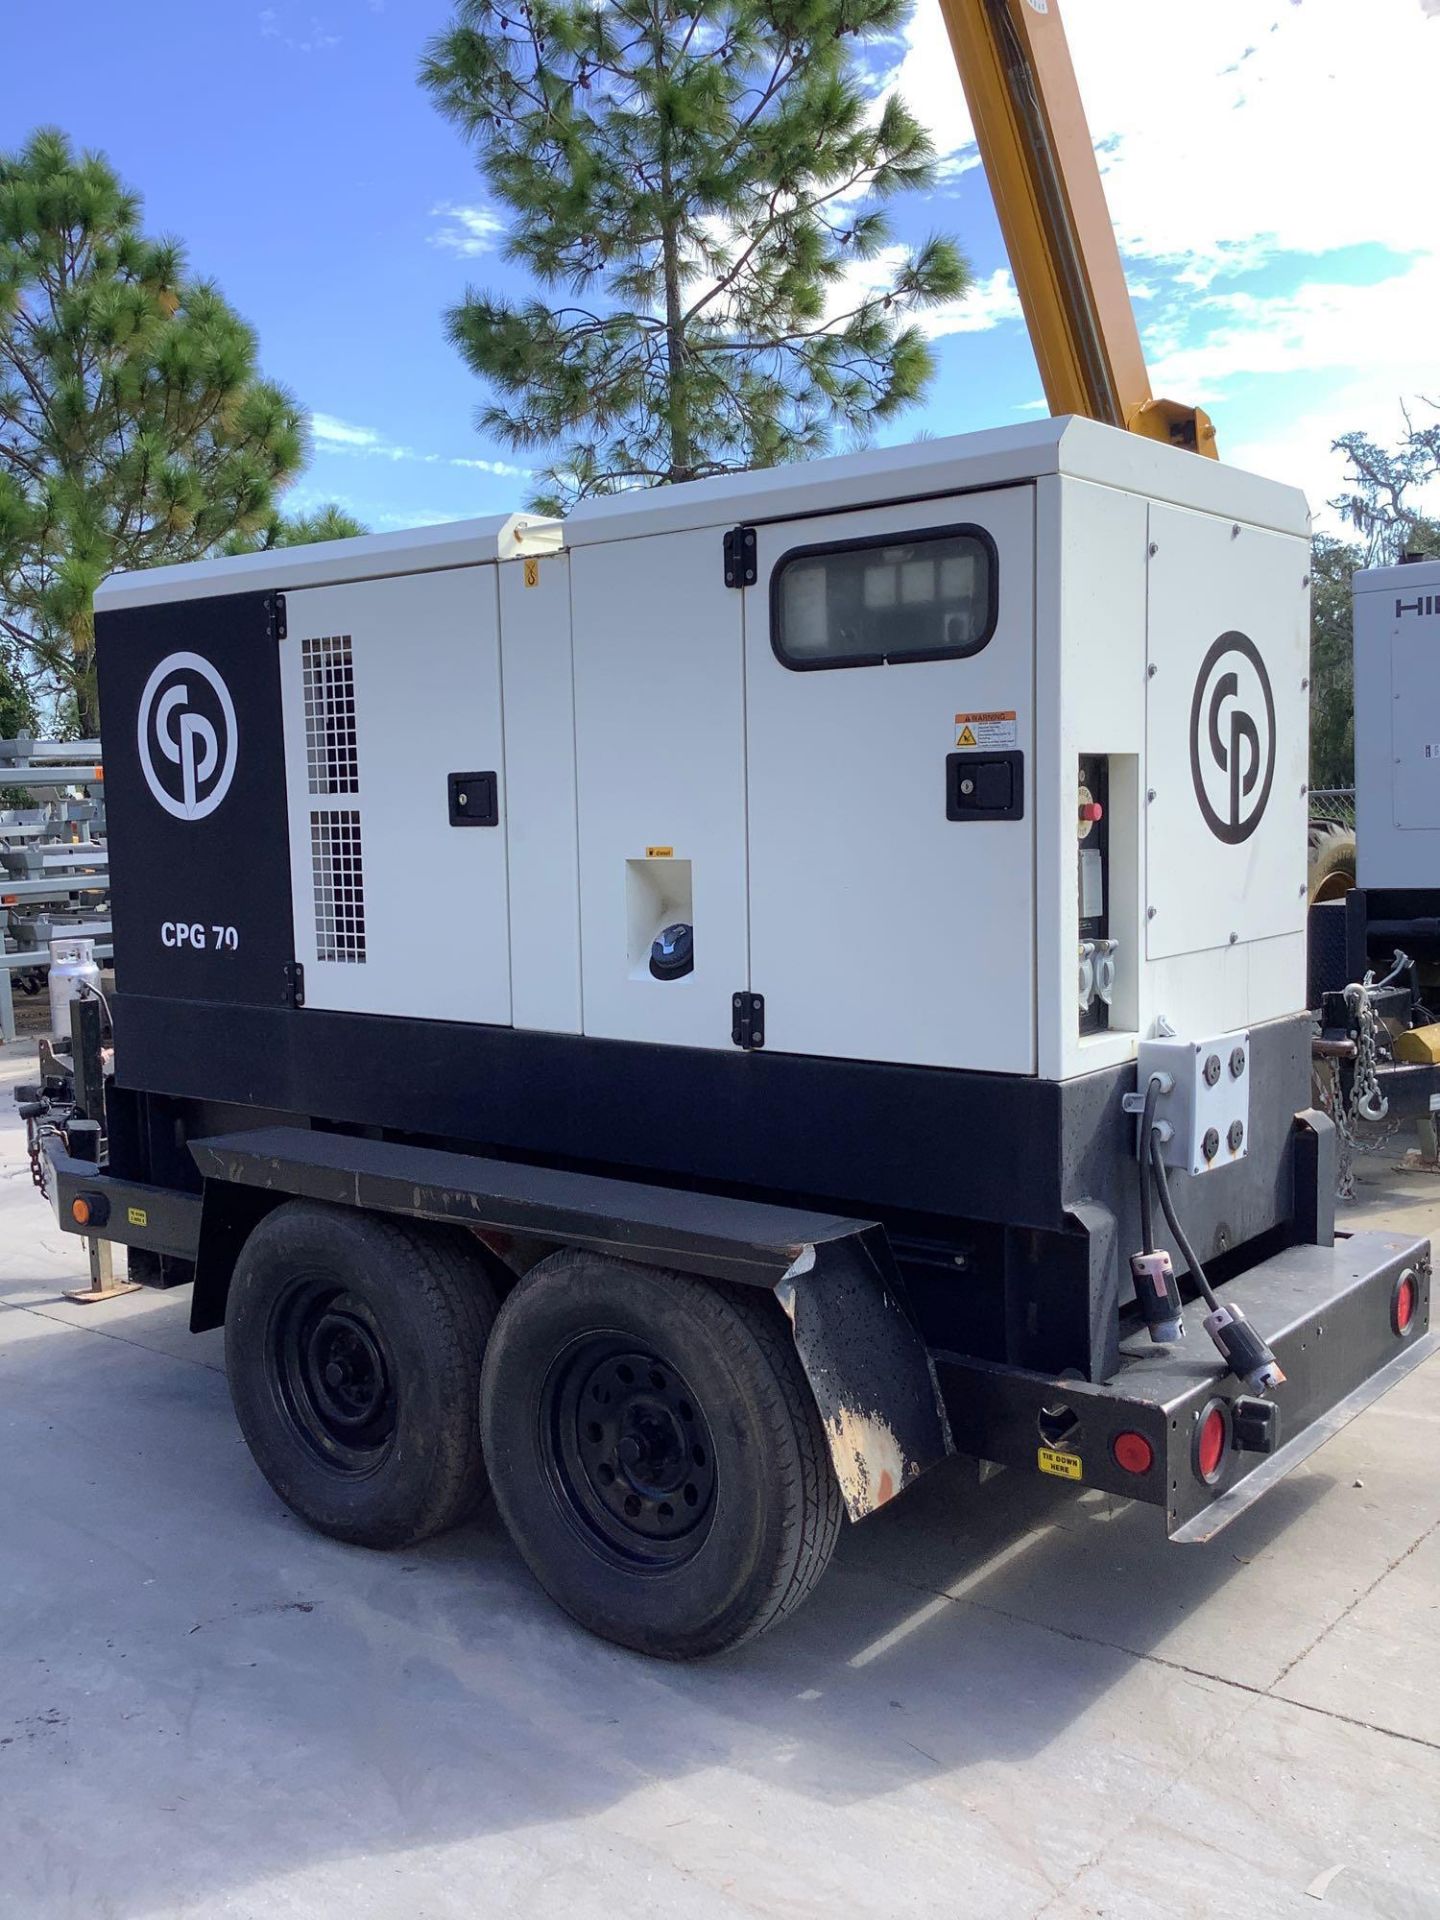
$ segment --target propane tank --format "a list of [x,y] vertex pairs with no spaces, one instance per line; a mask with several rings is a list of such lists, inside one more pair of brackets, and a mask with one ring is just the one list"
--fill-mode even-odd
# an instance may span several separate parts
[[48,975],[52,1041],[68,1039],[70,1035],[70,1004],[87,989],[98,992],[101,972],[94,958],[93,939],[70,937],[52,939],[50,943],[51,963]]

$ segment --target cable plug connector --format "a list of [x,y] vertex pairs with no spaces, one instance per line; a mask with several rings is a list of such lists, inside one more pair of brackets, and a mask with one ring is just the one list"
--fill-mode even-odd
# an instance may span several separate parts
[[1237,1306],[1218,1306],[1204,1319],[1204,1327],[1233,1374],[1255,1393],[1264,1393],[1283,1383],[1285,1376],[1268,1345],[1247,1320],[1242,1309]]
[[1130,1264],[1137,1302],[1152,1343],[1168,1345],[1185,1337],[1185,1328],[1181,1316],[1181,1299],[1170,1255],[1163,1250],[1131,1254]]

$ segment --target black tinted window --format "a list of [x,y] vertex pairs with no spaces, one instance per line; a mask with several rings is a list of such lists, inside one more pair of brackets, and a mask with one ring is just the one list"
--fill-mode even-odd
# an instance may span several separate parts
[[892,663],[971,654],[981,650],[994,630],[996,611],[994,543],[978,529],[966,528],[794,550],[780,561],[773,574],[771,592],[772,644],[783,664],[796,668]]

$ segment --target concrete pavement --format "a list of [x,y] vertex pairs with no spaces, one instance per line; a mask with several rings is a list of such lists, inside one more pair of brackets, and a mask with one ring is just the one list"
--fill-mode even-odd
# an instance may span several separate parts
[[[135,1294],[98,1309],[69,1306],[59,1292],[84,1280],[82,1252],[31,1189],[8,1090],[34,1058],[27,1046],[0,1053],[0,1918],[422,1920],[625,1916],[1011,1920],[1153,1920],[1223,1913],[1431,1920],[1440,1907],[1440,1371],[1433,1361],[1363,1415],[1209,1547],[1169,1547],[1150,1512],[1003,1475],[978,1490],[944,1469],[845,1538],[818,1595],[792,1623],[737,1655],[694,1669],[659,1665],[588,1639],[540,1594],[493,1519],[401,1556],[353,1550],[310,1534],[281,1507],[250,1463],[229,1411],[218,1336],[189,1336],[186,1295]],[[1360,1214],[1425,1231],[1440,1223],[1440,1179],[1384,1176],[1372,1162]]]

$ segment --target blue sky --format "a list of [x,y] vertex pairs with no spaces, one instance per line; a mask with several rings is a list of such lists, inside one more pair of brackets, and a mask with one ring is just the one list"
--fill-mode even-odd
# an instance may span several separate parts
[[[147,227],[182,238],[195,271],[213,277],[259,332],[264,370],[289,385],[315,416],[315,458],[290,503],[339,499],[377,530],[515,507],[527,490],[517,459],[473,431],[478,385],[443,338],[442,311],[472,283],[517,290],[471,157],[414,84],[419,50],[450,13],[444,0],[27,0],[0,0],[8,84],[0,95],[0,147],[13,148],[36,124],[60,124],[80,144],[102,148],[144,200]],[[1349,427],[1393,435],[1402,398],[1440,394],[1440,215],[1434,206],[1434,101],[1440,97],[1440,0],[1065,0],[1064,14],[1158,390],[1211,407],[1225,458],[1298,482],[1318,508],[1340,479],[1327,443]],[[939,229],[957,236],[976,270],[976,292],[932,321],[940,373],[926,401],[886,435],[893,440],[1012,423],[1040,411],[1040,389],[935,0],[920,0],[909,31],[881,64],[934,132],[946,175],[936,192],[903,202],[895,223],[901,240]]]

